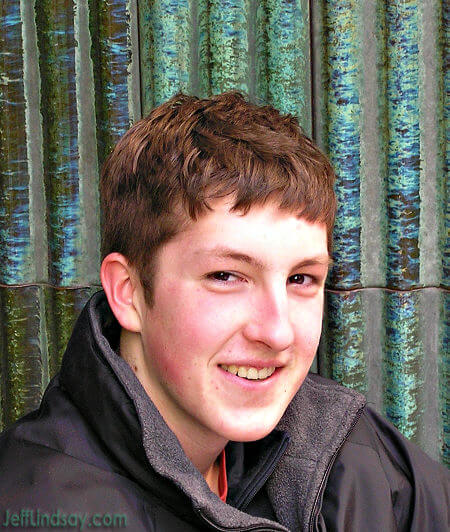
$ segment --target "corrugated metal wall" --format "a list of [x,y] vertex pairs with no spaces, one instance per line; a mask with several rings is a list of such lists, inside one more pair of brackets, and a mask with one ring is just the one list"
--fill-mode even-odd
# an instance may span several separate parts
[[140,116],[137,10],[134,2],[103,0],[0,0],[0,7],[0,188],[0,296],[1,312],[0,343],[1,348],[0,371],[0,423],[5,426],[37,405],[50,376],[56,372],[74,321],[89,295],[98,289],[99,245],[98,169],[105,155],[134,119]]
[[440,456],[449,465],[449,364],[448,337],[449,331],[448,256],[449,252],[448,149],[445,138],[448,134],[449,84],[443,75],[448,48],[444,49],[444,30],[448,32],[448,4],[435,1],[397,1],[381,2],[357,0],[313,3],[315,135],[329,154],[338,174],[337,190],[340,203],[335,231],[335,267],[331,273],[325,334],[319,362],[320,372],[366,393],[370,401],[407,436],[418,443],[433,456]]
[[449,464],[449,321],[448,262],[449,258],[448,153],[449,117],[448,36],[449,4],[438,0],[402,1],[208,0],[151,1],[123,0],[0,0],[0,184],[1,423],[5,426],[36,405],[49,377],[56,371],[74,319],[88,295],[98,288],[99,242],[98,169],[112,145],[132,121],[179,90],[201,96],[237,88],[296,115],[329,154],[338,172],[339,209],[335,233],[335,266],[329,278],[326,319],[318,363],[320,372],[367,393],[370,401],[431,455]]

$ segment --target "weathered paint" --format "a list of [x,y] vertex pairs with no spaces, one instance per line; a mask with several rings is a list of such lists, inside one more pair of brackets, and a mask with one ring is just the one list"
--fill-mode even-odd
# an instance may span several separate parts
[[439,97],[442,90],[441,82],[442,76],[442,59],[440,39],[442,19],[442,3],[434,0],[421,0],[419,11],[420,38],[419,43],[419,111],[420,135],[420,158],[421,156],[419,193],[420,199],[419,240],[420,257],[427,257],[426,261],[421,259],[419,265],[419,285],[439,286],[442,278],[442,258],[441,253],[435,251],[440,249],[440,240],[445,222],[442,210],[443,203],[442,196],[447,178],[443,170],[443,153],[441,139],[443,140],[443,99]]
[[75,68],[74,7],[72,0],[42,0],[35,4],[41,78],[41,109],[43,124],[43,133],[44,173],[47,202],[50,282],[57,285],[69,285],[76,281],[78,264],[81,259],[79,255],[80,243],[80,217],[78,167],[78,120],[76,94]]
[[309,3],[303,0],[266,0],[258,4],[256,17],[257,21],[256,38],[256,55],[257,81],[256,94],[260,99],[273,105],[284,113],[290,113],[298,117],[301,125],[309,134],[311,130],[311,122],[310,65],[309,42],[310,36]]
[[[443,137],[444,141],[443,152],[443,170],[444,174],[442,211],[444,218],[443,229],[441,233],[442,278],[441,285],[450,290],[450,2],[442,1],[442,25],[443,79],[444,83],[443,90]],[[450,296],[449,292],[443,292],[443,303],[441,337],[441,347],[442,351],[440,369],[440,393],[442,420],[442,453],[444,462],[450,468]]]
[[0,312],[2,325],[3,347],[0,358],[1,406],[1,416],[4,426],[7,426],[21,416],[38,406],[43,391],[42,372],[42,365],[45,361],[45,356],[42,355],[40,344],[37,340],[40,336],[39,288],[35,287],[8,288],[2,287],[0,291]]
[[91,39],[89,31],[89,19],[88,0],[75,0],[74,34],[77,44],[75,51],[75,70],[78,125],[77,137],[78,155],[78,170],[80,217],[79,227],[80,235],[79,241],[80,245],[79,253],[82,258],[78,263],[77,278],[87,284],[98,282],[98,275],[100,263],[100,214],[98,209],[99,199],[98,186],[96,186],[98,173],[98,160],[96,150],[91,148],[97,144],[95,112],[95,98],[92,90],[85,89],[94,87],[93,65],[90,54],[91,48]]
[[99,166],[103,163],[115,144],[131,124],[129,112],[128,85],[128,73],[131,62],[130,45],[128,30],[129,13],[127,7],[127,3],[123,0],[89,0],[89,27],[91,39],[91,54],[93,66],[95,89],[95,102]]
[[360,74],[359,30],[361,17],[357,0],[327,2],[325,9],[325,18],[324,23],[327,72],[326,109],[329,117],[326,138],[326,147],[337,174],[336,189],[338,208],[334,233],[333,255],[335,260],[329,279],[330,287],[343,289],[356,288],[361,285],[360,274],[360,233],[361,229],[360,206],[360,96],[361,85]]
[[442,1],[442,29],[443,81],[443,159],[443,173],[445,180],[443,184],[443,207],[444,219],[443,230],[441,234],[442,268],[442,285],[450,289],[450,2]]
[[323,375],[333,379],[349,387],[365,393],[367,392],[367,371],[365,354],[362,348],[364,331],[364,320],[362,314],[361,294],[359,291],[339,292],[327,291],[326,306],[326,317],[323,330],[324,337],[319,362],[319,372]]
[[73,329],[76,320],[84,305],[92,294],[98,291],[102,286],[95,286],[73,289],[57,289],[47,286],[43,288],[43,296],[45,312],[45,327],[46,339],[48,346],[48,373],[50,378],[54,376],[59,369],[62,358]]
[[450,294],[443,292],[442,297],[441,326],[440,342],[441,354],[439,362],[439,391],[441,422],[441,438],[442,460],[450,469]]
[[386,211],[385,190],[386,168],[386,142],[384,137],[385,107],[385,83],[383,79],[386,69],[382,67],[386,45],[379,12],[380,3],[372,0],[363,0],[362,10],[364,14],[361,27],[362,40],[360,50],[362,56],[361,67],[362,80],[361,91],[360,163],[361,255],[361,286],[381,286],[385,285],[386,259]]
[[26,270],[27,282],[37,281],[48,282],[48,248],[45,191],[43,175],[43,153],[42,119],[40,111],[40,84],[39,61],[35,17],[35,0],[20,0],[22,24],[23,54],[24,65],[23,78],[26,109],[25,110],[25,128],[27,143],[27,158],[29,174],[29,211],[30,233],[30,251],[32,260],[27,268],[22,267],[21,272]]
[[156,105],[161,103],[177,92],[188,92],[190,80],[190,19],[189,2],[185,0],[176,1],[170,0],[156,0],[150,3],[141,5],[139,14],[140,22],[141,46],[142,85],[143,111],[145,115]]
[[211,90],[215,94],[234,89],[248,92],[248,49],[247,22],[248,0],[209,0],[209,35]]
[[99,287],[93,287],[77,289],[57,289],[47,286],[29,286],[27,287],[0,287],[0,313],[2,325],[0,339],[2,348],[0,352],[0,429],[9,425],[18,418],[38,406],[43,392],[50,378],[56,373],[76,319],[86,301]]
[[386,333],[384,367],[384,410],[386,415],[401,431],[406,436],[414,440],[416,437],[422,414],[422,406],[420,402],[420,392],[424,384],[422,370],[423,349],[419,331],[418,292],[398,292],[394,291],[385,293],[385,313]]
[[0,236],[0,283],[10,284],[27,282],[32,257],[30,253],[30,233],[28,185],[29,179],[25,125],[25,102],[23,76],[22,24],[20,14],[20,2],[16,1],[4,2],[0,5],[0,71]]
[[386,8],[387,50],[387,66],[388,129],[389,133],[388,153],[387,200],[388,234],[386,282],[389,287],[403,289],[411,288],[419,285],[419,250],[418,246],[420,205],[419,191],[420,177],[419,73],[418,45],[419,41],[419,2],[415,0],[403,1],[390,1]]

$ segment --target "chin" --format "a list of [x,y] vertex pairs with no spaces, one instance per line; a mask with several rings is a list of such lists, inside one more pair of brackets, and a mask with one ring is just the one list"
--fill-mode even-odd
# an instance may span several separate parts
[[239,442],[249,442],[261,439],[268,435],[276,426],[281,416],[281,415],[270,423],[266,422],[269,420],[264,419],[264,422],[252,421],[238,426],[234,423],[230,423],[230,425],[226,427],[222,426],[222,434],[227,440]]

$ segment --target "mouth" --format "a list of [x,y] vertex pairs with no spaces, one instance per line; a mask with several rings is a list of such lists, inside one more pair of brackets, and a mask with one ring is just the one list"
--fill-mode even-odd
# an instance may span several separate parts
[[270,377],[274,373],[276,368],[274,366],[257,369],[257,368],[250,366],[245,366],[227,365],[221,364],[220,367],[226,371],[234,375],[250,380],[264,380]]

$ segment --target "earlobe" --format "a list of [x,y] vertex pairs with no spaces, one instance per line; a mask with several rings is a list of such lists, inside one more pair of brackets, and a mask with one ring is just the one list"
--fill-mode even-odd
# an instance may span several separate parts
[[125,329],[132,332],[141,332],[141,322],[139,309],[135,304],[137,299],[134,292],[138,289],[134,273],[126,258],[122,254],[114,252],[109,254],[103,259],[100,271],[100,276],[102,285],[105,292],[111,309],[121,326]]

